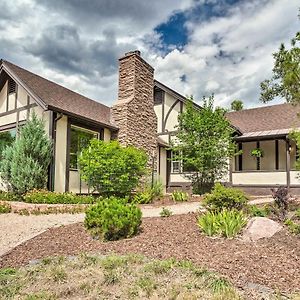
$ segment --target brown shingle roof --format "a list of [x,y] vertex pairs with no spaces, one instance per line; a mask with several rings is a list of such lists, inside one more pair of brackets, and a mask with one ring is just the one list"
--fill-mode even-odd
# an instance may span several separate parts
[[272,130],[289,129],[300,128],[300,119],[297,115],[300,111],[300,105],[296,106],[286,103],[282,104],[269,106],[243,110],[235,112],[231,112],[227,114],[227,118],[230,120],[231,124],[241,131],[243,134],[251,132],[271,131]]
[[2,63],[4,67],[14,75],[36,96],[46,105],[46,107],[52,110],[61,112],[90,120],[90,121],[105,125],[115,128],[111,121],[111,112],[110,107],[104,105],[79,94],[53,82],[46,79],[9,62],[3,60]]

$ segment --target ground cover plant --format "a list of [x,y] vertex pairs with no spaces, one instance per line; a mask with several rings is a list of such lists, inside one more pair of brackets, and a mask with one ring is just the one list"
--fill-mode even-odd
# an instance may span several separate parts
[[184,202],[188,201],[189,197],[188,193],[187,192],[179,191],[176,190],[172,192],[171,196],[173,200],[173,201],[178,202]]
[[205,269],[198,267],[187,261],[178,261],[173,259],[163,260],[148,259],[139,255],[133,255],[119,256],[115,255],[103,256],[94,256],[83,254],[71,259],[67,257],[47,258],[35,265],[17,269],[9,268],[0,270],[0,298],[4,300],[9,299],[103,299],[204,299],[240,299],[238,292],[227,279]]
[[98,203],[87,208],[86,213],[84,224],[87,229],[93,237],[101,239],[105,241],[112,240],[117,240],[122,238],[126,238],[134,236],[138,231],[142,221],[142,213],[140,209],[133,203],[128,203],[128,200],[114,197],[109,198],[98,202]]
[[43,204],[91,204],[97,202],[99,199],[93,196],[89,195],[77,195],[73,193],[62,193],[52,192],[45,190],[35,190],[28,192],[23,196],[23,200],[28,203]]
[[10,204],[2,202],[0,202],[0,214],[9,213],[11,212],[11,208]]
[[160,216],[163,217],[169,217],[173,214],[171,210],[167,208],[163,207],[160,213]]

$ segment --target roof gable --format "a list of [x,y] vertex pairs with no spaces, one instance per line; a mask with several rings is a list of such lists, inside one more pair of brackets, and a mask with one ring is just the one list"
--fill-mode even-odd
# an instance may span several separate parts
[[49,109],[71,115],[79,118],[86,119],[90,121],[116,129],[114,125],[111,121],[111,114],[110,107],[104,105],[68,89],[22,68],[4,60],[1,63],[1,67],[13,78],[26,89],[37,102],[39,104],[45,109]]

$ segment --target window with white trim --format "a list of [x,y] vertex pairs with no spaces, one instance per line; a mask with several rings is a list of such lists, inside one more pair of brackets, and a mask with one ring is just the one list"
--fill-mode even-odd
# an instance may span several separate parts
[[171,173],[180,173],[182,172],[181,168],[182,164],[181,160],[179,160],[178,156],[178,152],[174,151],[172,151],[171,154]]

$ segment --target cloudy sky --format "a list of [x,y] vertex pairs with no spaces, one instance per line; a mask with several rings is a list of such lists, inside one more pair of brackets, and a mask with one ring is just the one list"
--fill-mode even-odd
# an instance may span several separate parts
[[234,99],[242,99],[247,107],[259,106],[259,83],[270,76],[273,62],[272,53],[277,50],[281,42],[287,43],[300,28],[298,14],[299,0],[114,0],[0,0],[0,57],[6,59],[67,87],[110,106],[117,98],[118,58],[128,50],[140,49],[143,57],[155,68],[155,78],[184,95],[194,95],[194,99],[199,100],[205,95],[215,94],[216,104],[225,107]]

